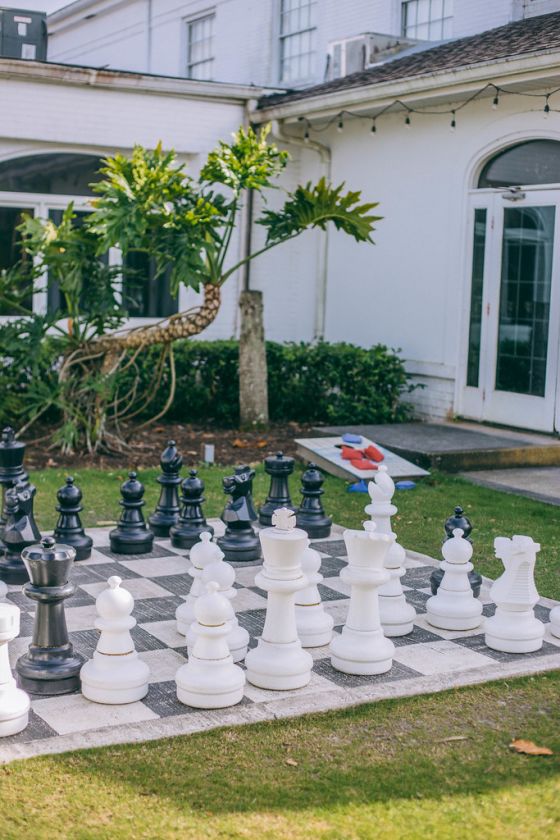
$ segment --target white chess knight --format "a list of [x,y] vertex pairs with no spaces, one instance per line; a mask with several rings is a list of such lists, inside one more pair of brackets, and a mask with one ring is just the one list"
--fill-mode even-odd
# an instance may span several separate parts
[[19,733],[27,726],[30,706],[30,700],[27,694],[16,686],[16,682],[10,668],[8,652],[8,644],[20,634],[20,609],[15,605],[3,601],[0,605],[0,737],[9,736]]
[[177,632],[185,636],[195,619],[194,607],[197,599],[204,591],[201,580],[202,572],[207,565],[223,559],[224,555],[218,545],[212,541],[212,535],[208,532],[201,532],[200,541],[194,544],[190,551],[191,568],[187,572],[193,579],[190,591],[185,602],[179,605],[176,610]]
[[206,591],[197,599],[194,610],[198,626],[195,641],[187,663],[181,666],[176,673],[177,695],[179,701],[196,708],[211,709],[227,707],[239,703],[243,697],[245,675],[242,669],[233,663],[228,644],[228,635],[231,629],[233,609],[229,600],[218,592],[219,584],[211,580],[206,586]]
[[311,548],[308,540],[308,546],[302,554],[301,559],[302,570],[310,584],[304,589],[296,593],[295,608],[297,633],[304,648],[322,646],[328,644],[331,640],[334,621],[333,617],[325,611],[317,584],[321,582],[323,578],[319,571],[321,564],[321,556],[315,549]]
[[131,594],[120,586],[122,579],[116,575],[108,578],[108,587],[99,594],[96,600],[97,617],[95,627],[101,632],[93,658],[83,665],[80,674],[82,685],[82,695],[93,702],[114,705],[130,703],[142,699],[148,692],[149,668],[139,657],[129,631],[137,624],[131,614],[134,607],[134,600]]
[[490,596],[496,605],[495,615],[487,619],[485,625],[485,641],[487,646],[496,650],[513,653],[527,653],[539,650],[542,646],[545,627],[534,615],[534,607],[540,598],[534,582],[534,569],[536,561],[536,555],[540,550],[540,545],[527,536],[515,535],[511,538],[499,537],[494,540],[495,555],[503,562],[505,569],[503,573],[491,586]]
[[249,651],[246,657],[247,681],[259,687],[276,690],[287,690],[301,688],[309,683],[313,661],[310,654],[303,649],[297,631],[295,611],[295,594],[308,587],[309,581],[303,573],[301,563],[302,555],[308,544],[307,532],[295,527],[295,516],[292,510],[280,507],[272,516],[273,527],[263,529],[259,533],[264,559],[262,570],[256,575],[255,584],[268,592],[266,617],[262,635],[256,648]]
[[[233,586],[235,579],[235,571],[232,566],[222,560],[210,564],[204,569],[201,576],[201,584],[205,590],[209,581],[215,581],[218,585],[220,594],[231,602],[237,594],[237,590]],[[230,621],[230,630],[227,640],[233,662],[238,662],[244,659],[248,649],[249,635],[246,629],[240,626],[234,611]],[[194,621],[187,632],[186,637],[189,654],[195,642],[198,629],[198,622]]]
[[472,543],[463,538],[463,530],[457,527],[453,532],[453,537],[445,541],[441,549],[444,559],[440,564],[444,574],[436,595],[430,597],[426,604],[426,619],[432,626],[449,631],[464,631],[478,628],[482,623],[482,603],[474,597],[468,576],[474,565],[470,561],[473,551]]
[[376,532],[375,522],[364,522],[364,530],[346,530],[343,535],[347,550],[348,565],[340,571],[340,578],[351,585],[350,603],[346,622],[340,634],[335,634],[330,644],[331,663],[334,668],[345,673],[359,675],[372,675],[384,673],[392,667],[394,645],[384,634],[380,621],[378,590],[389,580],[390,572],[385,566],[386,555],[394,541],[391,535]]
[[390,573],[390,579],[379,589],[379,605],[381,621],[384,633],[389,637],[398,637],[412,632],[416,615],[415,607],[407,603],[400,578],[405,574],[405,550],[397,541],[391,525],[391,517],[397,513],[397,507],[391,502],[396,488],[385,466],[381,464],[378,468],[374,481],[369,482],[368,487],[371,503],[365,507],[365,511],[376,525],[377,533],[392,536],[393,542],[386,555],[385,567]]

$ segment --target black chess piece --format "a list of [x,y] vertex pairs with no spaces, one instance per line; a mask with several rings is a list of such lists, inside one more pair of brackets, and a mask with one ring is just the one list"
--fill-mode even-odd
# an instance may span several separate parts
[[169,440],[160,458],[161,475],[156,479],[161,486],[160,496],[155,510],[148,520],[150,528],[156,537],[168,537],[172,526],[176,525],[178,521],[180,508],[179,503],[178,488],[181,483],[179,472],[183,463],[182,458],[176,448],[175,441]]
[[144,554],[152,551],[154,535],[146,525],[142,511],[145,502],[143,501],[144,487],[137,478],[136,471],[129,472],[129,478],[120,486],[122,499],[119,503],[123,509],[121,516],[116,528],[109,533],[111,550],[118,554]]
[[76,552],[72,547],[56,544],[54,538],[46,537],[39,544],[24,549],[22,557],[30,579],[23,588],[24,595],[37,602],[32,640],[27,653],[18,658],[16,665],[20,686],[26,691],[45,696],[64,694],[80,690],[80,670],[85,660],[81,655],[75,652],[69,639],[63,602],[75,593],[76,586],[68,580]]
[[248,466],[244,465],[234,469],[234,475],[223,478],[223,491],[230,496],[221,517],[226,526],[225,534],[216,541],[224,553],[226,562],[248,562],[258,560],[261,555],[260,542],[252,524],[258,519],[252,501],[252,483],[256,472]]
[[59,503],[55,508],[60,513],[53,535],[57,542],[74,548],[76,552],[76,561],[81,561],[90,557],[93,541],[84,531],[79,514],[83,509],[81,504],[82,498],[82,492],[74,482],[73,478],[68,476],[64,486],[57,491],[57,498]]
[[202,506],[205,500],[204,495],[204,484],[197,474],[197,470],[192,469],[186,479],[181,484],[181,511],[177,524],[172,527],[169,532],[173,546],[178,548],[189,549],[200,540],[200,534],[206,531],[213,535],[215,530],[207,523],[203,513]]
[[324,492],[322,488],[324,481],[322,473],[314,463],[310,463],[301,478],[302,488],[302,501],[296,512],[296,526],[306,531],[310,539],[317,539],[326,538],[331,534],[332,519],[326,515],[322,505],[321,498]]
[[[447,541],[453,537],[453,530],[459,528],[463,531],[463,537],[472,543],[470,536],[472,529],[472,525],[470,521],[466,516],[461,506],[456,506],[452,515],[444,523],[445,536],[443,542]],[[482,582],[482,576],[473,569],[468,576],[472,591],[475,598],[479,598]],[[443,578],[444,574],[443,570],[438,567],[432,573],[430,577],[430,582],[432,594],[436,594]]]
[[266,473],[271,476],[269,492],[264,504],[259,508],[259,521],[260,525],[268,527],[272,526],[272,515],[276,509],[285,507],[295,512],[296,508],[292,503],[289,490],[289,477],[293,472],[295,462],[293,458],[283,455],[283,452],[279,452],[274,456],[270,456],[264,459],[264,468]]
[[15,430],[11,427],[7,427],[2,430],[0,442],[0,485],[2,492],[2,496],[0,512],[0,539],[6,522],[6,491],[18,484],[28,482],[28,476],[24,469],[23,464],[26,446],[24,442],[15,440]]
[[34,519],[33,512],[33,501],[36,489],[33,485],[23,482],[6,492],[6,508],[7,518],[4,530],[2,543],[0,547],[0,579],[9,584],[22,584],[28,581],[28,574],[22,558],[22,552],[25,548],[37,543],[41,539],[41,535]]

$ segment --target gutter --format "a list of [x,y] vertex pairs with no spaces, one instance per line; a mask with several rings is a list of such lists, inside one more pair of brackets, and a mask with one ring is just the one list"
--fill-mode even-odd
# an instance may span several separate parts
[[[329,243],[328,232],[328,225],[323,234],[318,263],[316,303],[314,330],[314,341],[322,340],[325,334],[326,318],[326,311],[328,252]],[[272,120],[272,136],[284,144],[314,151],[319,155],[321,162],[324,167],[326,179],[329,183],[331,179],[331,164],[332,158],[330,148],[314,140],[305,141],[298,137],[285,133],[283,127],[277,120]],[[255,112],[251,115],[254,119]]]

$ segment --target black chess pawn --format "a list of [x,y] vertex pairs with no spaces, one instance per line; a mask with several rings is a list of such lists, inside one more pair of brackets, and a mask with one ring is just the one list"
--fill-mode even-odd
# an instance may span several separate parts
[[172,526],[176,525],[179,517],[180,508],[179,503],[178,488],[181,483],[179,472],[183,463],[182,458],[176,448],[175,441],[169,440],[160,458],[161,475],[156,479],[161,486],[160,497],[154,512],[148,519],[149,527],[156,537],[168,537]]
[[252,501],[252,483],[256,472],[245,465],[235,468],[234,475],[223,478],[223,491],[230,496],[221,517],[226,526],[225,534],[216,541],[224,553],[226,562],[248,562],[258,560],[261,555],[260,541],[251,524],[258,519]]
[[213,535],[215,529],[207,523],[203,513],[202,506],[205,500],[204,495],[204,484],[197,474],[197,470],[192,469],[186,479],[181,484],[181,510],[177,524],[171,527],[169,532],[173,546],[178,548],[189,549],[200,540],[200,534],[206,531]]
[[80,670],[85,661],[83,657],[74,651],[68,635],[64,607],[64,601],[75,593],[76,587],[69,580],[70,571],[75,557],[75,550],[68,546],[55,544],[54,538],[46,537],[39,544],[24,549],[22,556],[30,580],[23,588],[24,595],[37,602],[34,622],[32,641],[27,652],[18,659],[16,666],[20,686],[26,691],[45,696],[64,694],[80,690]]
[[272,526],[272,516],[275,510],[283,507],[296,511],[296,507],[292,505],[289,489],[289,477],[293,472],[295,462],[293,458],[285,456],[279,451],[275,456],[270,456],[264,459],[264,468],[266,473],[271,476],[269,492],[264,504],[259,508],[259,521],[260,525],[268,527]]
[[[461,506],[456,506],[452,515],[445,521],[444,526],[445,536],[443,542],[445,542],[453,537],[453,530],[458,528],[463,531],[463,537],[472,543],[470,536],[472,529],[472,525],[470,521],[466,516]],[[470,584],[475,598],[479,598],[482,582],[482,576],[473,569],[468,575]],[[440,585],[444,575],[444,571],[438,567],[432,573],[430,577],[430,582],[432,594],[436,594]]]
[[6,508],[7,518],[4,530],[2,543],[0,547],[0,579],[8,584],[21,584],[28,581],[28,574],[22,558],[22,551],[27,547],[36,543],[41,539],[41,535],[34,519],[33,512],[33,500],[36,490],[34,486],[24,482],[6,492]]
[[73,478],[68,476],[64,486],[57,491],[58,504],[55,509],[60,513],[53,535],[57,542],[74,548],[76,552],[76,561],[81,561],[90,557],[93,541],[84,531],[79,514],[83,509],[81,504],[82,498],[82,492],[74,482]]
[[302,501],[296,512],[296,526],[306,531],[310,539],[326,538],[330,535],[332,524],[332,519],[326,515],[320,499],[324,492],[322,488],[324,481],[322,473],[314,463],[310,463],[301,478],[302,488]]
[[0,538],[6,521],[6,513],[5,509],[6,503],[6,491],[18,484],[28,482],[28,476],[24,469],[23,464],[26,446],[23,442],[16,440],[14,428],[7,427],[2,430],[0,442],[0,485],[2,492],[2,496],[0,512]]
[[145,502],[143,501],[144,487],[137,477],[136,472],[129,472],[129,478],[120,486],[122,499],[119,503],[123,509],[117,527],[109,533],[111,550],[118,554],[144,554],[152,551],[154,535],[146,525],[142,511]]

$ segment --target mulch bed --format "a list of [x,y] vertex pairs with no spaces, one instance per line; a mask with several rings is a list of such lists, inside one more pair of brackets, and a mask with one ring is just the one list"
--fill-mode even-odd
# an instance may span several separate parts
[[161,423],[145,428],[130,435],[128,442],[129,447],[124,453],[102,454],[94,456],[79,454],[64,456],[56,449],[50,448],[45,437],[49,430],[45,428],[34,430],[35,443],[29,434],[23,438],[29,443],[26,454],[26,466],[30,468],[58,467],[141,468],[158,466],[160,454],[169,439],[175,440],[186,465],[196,465],[202,459],[202,445],[215,444],[215,463],[223,465],[231,465],[258,462],[269,455],[282,451],[287,455],[296,456],[294,438],[311,436],[311,427],[294,423],[282,424],[271,424],[264,429],[249,431],[234,429],[212,429],[175,423]]

